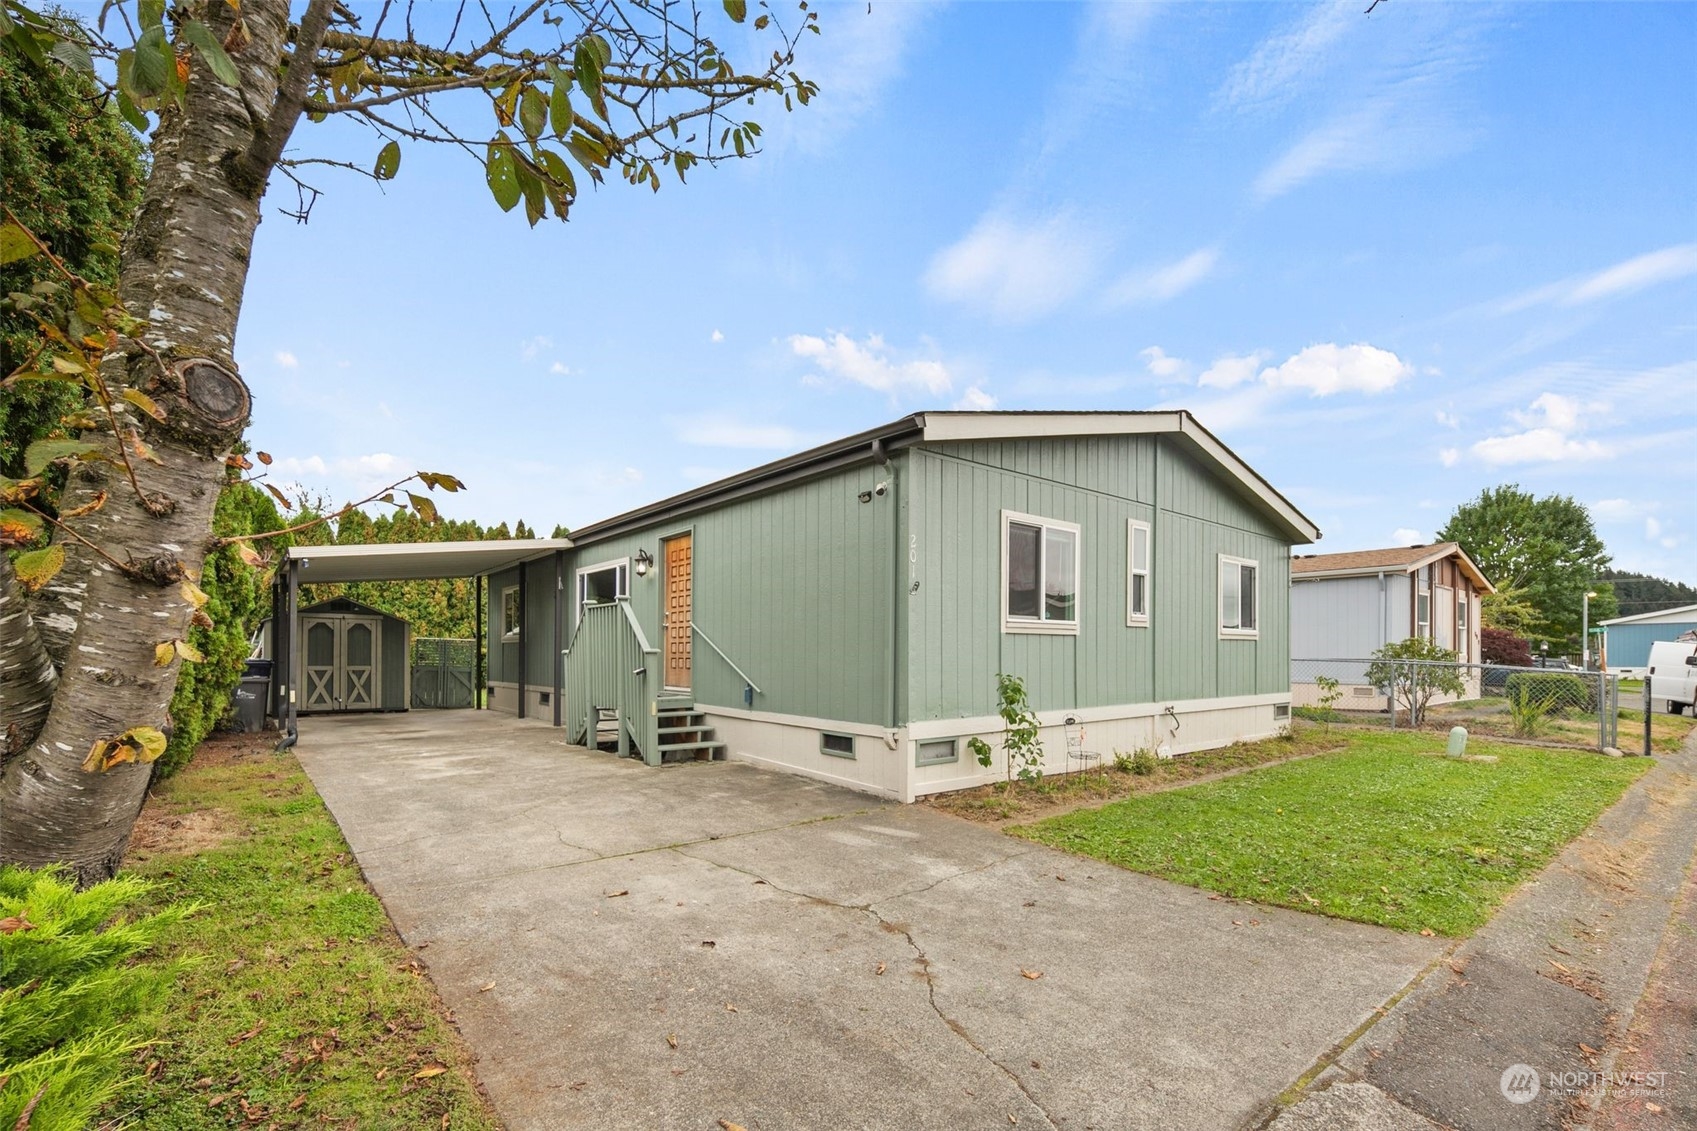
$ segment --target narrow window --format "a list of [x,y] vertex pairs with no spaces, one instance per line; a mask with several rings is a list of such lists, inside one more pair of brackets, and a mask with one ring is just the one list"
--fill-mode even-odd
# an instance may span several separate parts
[[1127,595],[1128,625],[1147,625],[1149,617],[1150,529],[1149,523],[1131,519],[1129,525],[1128,548],[1128,591]]
[[1076,632],[1078,619],[1077,599],[1079,580],[1079,528],[1073,524],[1004,512],[1003,536],[1004,552],[1004,629],[1008,631],[1049,632]]
[[1219,559],[1220,567],[1220,581],[1219,622],[1221,635],[1252,637],[1258,634],[1258,562],[1221,555]]
[[519,598],[519,590],[517,586],[510,586],[502,589],[502,638],[509,640],[520,638],[522,630],[522,622]]
[[1469,624],[1469,609],[1470,599],[1465,590],[1457,593],[1456,613],[1457,643],[1456,651],[1460,660],[1465,662],[1469,659],[1470,653]]
[[1431,637],[1431,583],[1429,573],[1423,569],[1418,576],[1416,608],[1416,636],[1423,639]]
[[821,753],[831,756],[852,759],[856,758],[853,735],[826,732],[821,734]]
[[953,739],[922,741],[917,743],[916,758],[916,765],[920,767],[957,762],[959,758],[958,743]]

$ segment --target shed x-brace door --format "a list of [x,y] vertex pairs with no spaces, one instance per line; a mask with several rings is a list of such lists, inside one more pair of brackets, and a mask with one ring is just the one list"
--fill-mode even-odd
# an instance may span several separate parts
[[301,709],[308,712],[376,709],[378,680],[377,639],[380,623],[376,618],[357,618],[334,614],[303,619],[305,643],[304,674],[305,701]]
[[667,689],[687,690],[692,687],[692,609],[693,578],[692,535],[683,534],[663,542],[663,637],[664,684]]

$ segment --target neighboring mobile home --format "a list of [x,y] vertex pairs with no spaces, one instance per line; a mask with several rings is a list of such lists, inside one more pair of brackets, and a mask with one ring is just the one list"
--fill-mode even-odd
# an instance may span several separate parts
[[[563,723],[574,742],[605,726],[649,760],[724,754],[904,800],[1002,777],[996,673],[1023,677],[1041,722],[1051,772],[1066,767],[1062,722],[1075,716],[1095,752],[1148,748],[1174,754],[1277,733],[1289,717],[1289,548],[1318,538],[1315,525],[1185,412],[1061,413],[940,413],[910,416],[572,532],[570,547],[488,576],[490,707]],[[998,748],[994,767],[980,768],[966,746],[977,735]]]
[[1292,690],[1297,706],[1310,706],[1316,702],[1315,675],[1329,674],[1343,683],[1337,708],[1377,710],[1385,705],[1385,695],[1364,681],[1365,665],[1323,665],[1315,662],[1366,659],[1383,646],[1419,636],[1455,652],[1462,663],[1480,663],[1481,598],[1496,589],[1456,542],[1441,543],[1331,554],[1297,555],[1291,562],[1291,618]]
[[1651,647],[1656,642],[1678,640],[1684,633],[1697,630],[1697,605],[1688,605],[1606,620],[1600,623],[1604,636],[1602,655],[1608,669],[1621,674],[1642,674],[1647,665]]

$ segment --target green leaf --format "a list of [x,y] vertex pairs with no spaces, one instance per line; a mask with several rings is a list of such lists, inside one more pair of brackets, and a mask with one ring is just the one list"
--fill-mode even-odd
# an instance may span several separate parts
[[546,198],[544,186],[541,179],[527,161],[520,155],[515,155],[513,163],[515,176],[524,199],[527,220],[533,228],[545,214]]
[[396,176],[401,160],[401,150],[397,141],[391,139],[380,151],[374,166],[373,175],[380,181],[392,179]]
[[138,7],[138,18],[142,27],[148,30],[157,29],[162,27],[165,8],[165,0],[139,0]]
[[747,11],[747,5],[746,0],[723,0],[723,6],[726,13],[732,21],[740,24],[746,19]]
[[63,544],[55,543],[45,548],[20,554],[13,561],[14,573],[20,583],[30,591],[38,590],[56,575],[64,565],[65,553]]
[[573,112],[569,95],[570,79],[564,72],[554,67],[555,78],[549,101],[550,126],[555,136],[563,138],[571,129],[574,121]]
[[66,439],[48,439],[37,441],[29,445],[25,452],[25,471],[28,476],[38,475],[48,464],[60,459],[77,459],[99,452],[99,445]]
[[439,521],[439,515],[433,502],[427,497],[409,492],[407,494],[409,502],[413,509],[425,522],[433,524]]
[[94,75],[94,67],[91,55],[84,44],[74,39],[64,38],[54,43],[46,54],[73,69],[89,75]]
[[[577,192],[575,177],[570,168],[561,156],[551,151],[544,150],[541,154],[541,162],[544,169],[562,187],[566,198],[565,203],[569,205],[575,199]],[[564,210],[557,207],[556,212],[561,218],[565,218]]]
[[240,76],[236,67],[211,29],[198,20],[190,20],[184,28],[182,34],[204,57],[218,80],[228,86],[240,86]]
[[599,52],[589,39],[579,43],[574,54],[574,74],[578,84],[589,98],[592,109],[604,121],[608,120],[608,113],[602,89],[602,64]]
[[516,177],[515,166],[509,139],[503,130],[488,145],[486,161],[486,181],[497,203],[503,211],[511,211],[517,204],[521,196],[521,191]]
[[0,266],[29,258],[39,253],[39,246],[20,225],[8,219],[0,227]]
[[137,41],[131,60],[129,85],[134,92],[145,99],[156,98],[165,92],[175,71],[174,57],[162,27],[153,27],[146,31]]
[[548,122],[549,110],[548,102],[535,87],[526,87],[521,95],[518,114],[518,121],[526,137],[533,142],[539,139]]
[[[126,123],[139,132],[145,133],[151,126],[147,117],[135,104],[125,90],[121,86],[117,93],[117,104],[120,115]],[[123,73],[123,65],[120,61],[120,73]]]

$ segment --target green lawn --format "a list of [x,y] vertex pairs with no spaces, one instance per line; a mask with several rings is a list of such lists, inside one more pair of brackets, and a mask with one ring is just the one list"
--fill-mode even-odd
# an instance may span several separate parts
[[213,756],[203,745],[202,758],[156,789],[145,822],[169,841],[131,861],[130,870],[156,882],[155,900],[197,900],[203,907],[166,934],[161,956],[191,963],[157,1015],[141,1020],[152,1044],[135,1059],[136,1076],[108,1108],[106,1127],[145,1127],[152,1131],[194,1131],[227,1127],[497,1129],[498,1123],[476,1090],[465,1050],[421,969],[394,932],[327,811],[293,756],[261,750],[234,758]]
[[1650,761],[1520,746],[1471,743],[1468,753],[1494,755],[1496,762],[1456,761],[1428,753],[1443,750],[1440,735],[1355,733],[1344,751],[1262,769],[1234,778],[1132,798],[1096,809],[1073,812],[1009,831],[1020,836],[1146,873],[1238,897],[1406,930],[1461,937],[1481,925],[1522,880],[1543,866],[1650,766]]

